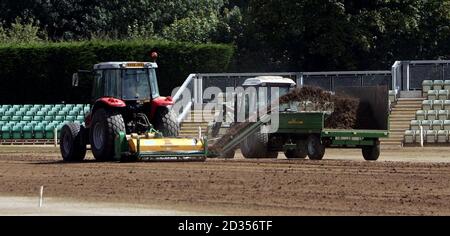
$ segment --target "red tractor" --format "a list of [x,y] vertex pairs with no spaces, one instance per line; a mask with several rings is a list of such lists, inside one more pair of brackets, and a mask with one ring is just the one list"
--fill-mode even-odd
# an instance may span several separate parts
[[[179,125],[173,112],[168,107],[174,104],[172,98],[160,96],[155,70],[158,65],[154,62],[105,62],[94,65],[94,75],[91,110],[86,116],[84,126],[77,123],[69,123],[63,126],[60,136],[60,149],[64,161],[80,161],[84,159],[86,153],[87,145],[90,144],[95,159],[99,161],[109,161],[113,159],[118,149],[115,139],[121,133],[128,135],[148,135],[150,131],[163,137],[177,137],[179,132]],[[74,74],[73,80],[75,87],[78,82],[78,74]],[[152,56],[156,56],[155,52]]]

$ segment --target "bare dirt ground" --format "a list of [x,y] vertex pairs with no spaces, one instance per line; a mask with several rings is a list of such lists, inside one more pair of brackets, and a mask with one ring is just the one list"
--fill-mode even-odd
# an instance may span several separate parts
[[[230,160],[210,159],[205,162],[167,163],[156,162],[148,163],[96,163],[90,155],[84,163],[62,163],[57,149],[46,147],[12,147],[0,146],[0,211],[0,215],[54,214],[73,215],[111,214],[116,215],[268,215],[450,215],[450,148],[411,148],[384,150],[378,162],[368,162],[364,161],[359,150],[328,150],[323,161],[300,160],[286,160],[281,152],[278,160],[256,159],[247,161],[238,154],[238,159]],[[36,209],[40,185],[45,187],[44,209]]]

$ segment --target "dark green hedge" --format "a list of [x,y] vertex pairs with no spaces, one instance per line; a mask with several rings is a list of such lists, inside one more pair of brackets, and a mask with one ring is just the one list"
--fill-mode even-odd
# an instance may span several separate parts
[[212,44],[196,44],[161,41],[134,41],[130,42],[120,41],[110,41],[102,42],[91,42],[52,43],[29,45],[0,45],[0,104],[39,103],[58,103],[64,101],[68,103],[75,103],[87,102],[90,95],[89,89],[71,88],[71,75],[79,69],[91,70],[95,63],[109,61],[150,61],[149,54],[150,50],[157,50],[159,55],[157,62],[159,66],[158,73],[161,94],[169,95],[173,88],[181,85],[190,73],[225,72],[233,55],[233,47],[228,45]]

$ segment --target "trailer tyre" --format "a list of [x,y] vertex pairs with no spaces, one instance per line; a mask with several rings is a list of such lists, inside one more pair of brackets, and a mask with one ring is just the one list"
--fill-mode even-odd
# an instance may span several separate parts
[[376,140],[374,146],[366,146],[362,147],[362,153],[365,160],[370,161],[375,161],[379,158],[380,152],[380,145],[379,140]]
[[310,135],[307,140],[307,147],[308,157],[312,160],[322,160],[325,153],[325,147],[321,142],[321,140],[319,136],[317,135]]
[[176,117],[173,111],[165,107],[161,107],[157,109],[154,119],[154,123],[155,129],[161,132],[163,132],[162,133],[164,137],[178,137],[180,128],[179,125],[176,120]]
[[112,110],[108,110],[101,108],[94,112],[92,120],[92,124],[90,130],[90,138],[91,148],[94,156],[96,160],[101,161],[109,161],[113,160],[114,152],[114,140],[116,136],[121,132],[125,132],[125,124],[122,116],[119,112]]
[[304,140],[297,140],[296,145],[296,149],[289,149],[284,152],[286,158],[291,159],[305,159],[308,153],[307,152],[306,141]]
[[240,144],[240,148],[242,153],[245,158],[277,158],[278,154],[278,152],[270,151],[268,151],[268,134],[266,133],[262,133],[258,131],[248,137]]
[[60,149],[62,156],[63,160],[67,162],[74,162],[81,161],[85,158],[86,150],[86,145],[83,139],[84,133],[84,127],[77,123],[68,123],[63,126],[61,131],[60,138]]

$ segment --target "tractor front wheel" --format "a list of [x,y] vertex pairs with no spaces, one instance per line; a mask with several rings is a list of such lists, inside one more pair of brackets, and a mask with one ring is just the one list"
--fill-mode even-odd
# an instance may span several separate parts
[[68,123],[62,127],[60,138],[60,149],[62,156],[63,160],[67,162],[74,162],[81,161],[85,158],[86,150],[86,144],[83,139],[84,133],[84,127],[77,123]]
[[157,109],[154,119],[153,123],[156,130],[160,131],[163,135],[165,137],[178,137],[180,128],[178,122],[176,121],[176,117],[174,112],[165,107],[162,107]]
[[100,108],[94,112],[93,116],[92,123],[90,130],[90,138],[91,148],[94,156],[96,160],[101,161],[109,161],[113,160],[114,154],[114,140],[116,136],[121,132],[125,132],[125,124],[122,115],[117,111]]

